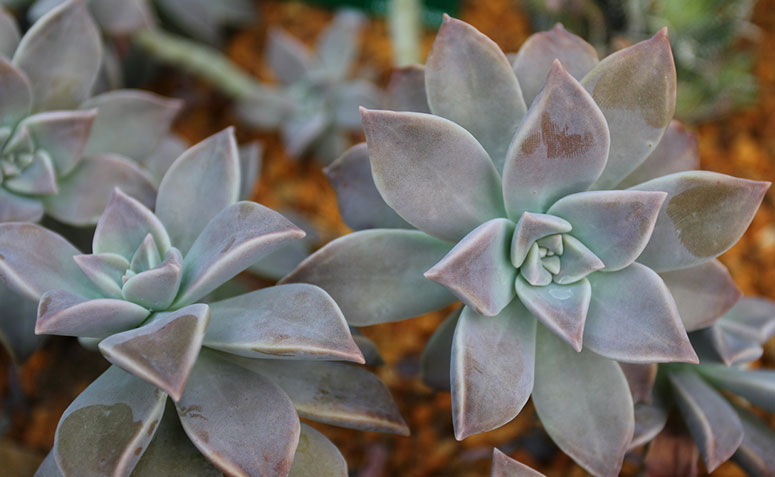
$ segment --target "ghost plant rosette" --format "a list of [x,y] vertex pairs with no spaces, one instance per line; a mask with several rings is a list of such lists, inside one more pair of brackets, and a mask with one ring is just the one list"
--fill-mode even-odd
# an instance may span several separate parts
[[[300,426],[297,414],[325,422],[363,429],[405,433],[407,429],[386,389],[370,372],[329,360],[364,361],[337,306],[323,290],[311,285],[281,285],[206,304],[202,298],[268,253],[305,234],[278,213],[252,202],[239,201],[240,169],[236,143],[230,128],[189,149],[173,163],[160,184],[155,213],[117,189],[96,228],[91,254],[82,254],[58,235],[36,225],[24,223],[0,223],[0,271],[13,289],[39,301],[36,332],[72,336],[97,341],[102,355],[114,365],[82,393],[65,412],[57,429],[52,459],[64,475],[127,474],[140,463],[150,475],[177,466],[176,453],[195,445],[211,464],[230,474],[288,473],[301,432],[313,443],[299,451],[322,453],[340,474],[343,461],[334,446],[310,428]],[[164,411],[168,395],[175,403],[177,414]],[[144,452],[155,449],[146,459]]]
[[[350,324],[358,326],[403,319],[439,309],[459,299],[465,304],[446,321],[428,352],[447,362],[451,357],[445,343],[452,341],[450,374],[455,432],[459,439],[500,426],[517,415],[531,395],[544,428],[561,448],[594,475],[616,474],[634,431],[633,405],[625,376],[616,362],[696,361],[673,296],[654,269],[683,268],[707,262],[730,247],[748,225],[768,185],[700,171],[666,176],[626,190],[609,190],[636,170],[652,152],[669,124],[674,110],[675,72],[666,32],[598,61],[594,56],[586,67],[570,60],[567,70],[559,60],[545,66],[543,86],[527,109],[519,81],[504,53],[489,39],[464,22],[447,18],[432,48],[425,69],[410,69],[391,86],[396,104],[424,97],[411,89],[423,75],[429,113],[362,111],[374,184],[387,207],[377,207],[370,221],[396,227],[396,216],[420,230],[378,229],[357,232],[332,242],[300,265],[284,282],[309,282],[325,288],[341,307]],[[367,183],[353,188],[342,175],[362,162],[352,158],[367,151],[356,147],[328,172],[350,197],[345,207],[363,221],[367,204],[378,203]]]

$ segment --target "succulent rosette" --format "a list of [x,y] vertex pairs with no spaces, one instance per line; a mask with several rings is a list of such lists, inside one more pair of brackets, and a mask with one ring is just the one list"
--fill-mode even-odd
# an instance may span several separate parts
[[[775,412],[775,371],[768,369],[751,369],[747,365],[761,356],[763,344],[775,334],[775,303],[768,299],[756,297],[745,297],[711,327],[691,333],[690,337],[701,360],[699,365],[677,364],[623,365],[635,402],[636,431],[630,447],[636,447],[650,441],[646,464],[649,471],[663,475],[697,475],[698,452],[702,457],[709,473],[721,464],[731,458],[750,475],[771,475],[775,473],[775,433],[749,406],[768,412]],[[671,417],[671,409],[678,410]]]
[[349,144],[348,132],[360,132],[361,126],[358,106],[379,107],[382,103],[382,92],[371,82],[363,78],[349,79],[358,53],[358,40],[364,21],[363,16],[353,11],[344,11],[337,14],[330,25],[320,34],[316,53],[312,52],[298,40],[280,29],[270,29],[265,55],[276,78],[283,85],[270,96],[265,93],[242,99],[239,108],[240,116],[247,122],[258,127],[271,129],[279,128],[288,153],[293,157],[301,157],[310,153],[325,163],[330,163],[342,154]]
[[[544,42],[527,41],[512,65],[495,43],[462,21],[446,18],[424,67],[403,70],[389,87],[390,102],[397,109],[432,112],[362,111],[367,147],[355,146],[329,169],[347,224],[364,227],[417,227],[363,230],[335,240],[302,263],[284,282],[308,282],[322,287],[336,300],[351,325],[360,326],[404,319],[439,309],[460,300],[464,303],[445,322],[426,348],[426,369],[449,370],[455,432],[458,438],[493,429],[515,418],[531,395],[544,428],[561,449],[594,475],[611,475],[618,472],[634,429],[633,404],[624,374],[616,362],[697,362],[673,296],[658,273],[706,265],[743,235],[769,184],[698,171],[669,174],[624,190],[614,190],[629,176],[675,166],[648,160],[671,122],[675,98],[675,71],[666,32],[598,61],[593,49],[579,39],[558,48],[553,41],[577,38],[559,29]],[[523,79],[519,66],[523,61],[534,61]]]
[[[304,439],[298,466],[324,465],[334,475],[345,475],[343,459],[334,446],[316,431],[300,424],[298,416],[359,429],[404,433],[408,430],[386,388],[369,371],[333,361],[364,362],[338,306],[320,287],[304,284],[276,286],[205,304],[205,296],[261,258],[286,243],[301,238],[304,233],[278,213],[253,202],[238,201],[241,183],[238,152],[232,129],[227,129],[186,150],[171,166],[160,183],[155,212],[117,189],[96,227],[91,254],[83,254],[57,234],[34,224],[14,222],[0,224],[0,272],[13,290],[39,301],[36,333],[72,336],[97,343],[101,354],[113,365],[70,404],[58,424],[51,463],[65,475],[129,474],[156,475],[178,467],[182,455],[203,454],[191,466],[237,475],[288,474],[300,439]],[[175,406],[165,413],[169,395]]]

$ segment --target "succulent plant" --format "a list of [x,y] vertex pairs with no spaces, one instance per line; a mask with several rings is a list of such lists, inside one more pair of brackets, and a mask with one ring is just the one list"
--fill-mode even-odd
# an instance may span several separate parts
[[[299,450],[314,455],[298,465],[314,465],[316,451],[337,466],[331,471],[341,475],[342,459],[335,447],[313,430],[301,427],[294,406],[302,417],[355,428],[403,433],[408,431],[385,387],[368,371],[331,360],[364,361],[335,302],[320,288],[306,284],[270,287],[206,305],[201,298],[275,248],[303,236],[303,232],[279,214],[253,202],[237,201],[240,183],[239,157],[230,128],[192,147],[174,162],[161,182],[154,212],[117,189],[96,228],[91,254],[82,254],[62,237],[33,223],[0,223],[0,273],[14,290],[39,300],[36,333],[74,336],[99,343],[99,351],[114,365],[82,393],[65,412],[58,426],[52,457],[64,475],[128,474],[138,465],[150,476],[178,465],[177,452],[193,452],[178,426],[211,464],[229,474],[284,474],[289,471],[301,431],[310,445]],[[175,402],[178,418],[171,412],[162,420],[167,395]],[[152,452],[143,465],[145,451]],[[152,443],[158,430],[160,442]]]
[[316,55],[296,39],[280,29],[270,29],[265,55],[275,76],[284,86],[277,92],[285,101],[262,94],[242,99],[239,108],[240,116],[250,124],[263,128],[280,128],[288,153],[294,157],[299,157],[311,153],[328,164],[344,152],[349,142],[347,132],[360,131],[360,118],[357,106],[381,107],[381,91],[366,79],[348,79],[358,52],[358,39],[364,20],[360,14],[350,11],[337,13],[329,27],[319,36]]
[[[465,305],[452,313],[425,350],[438,369],[450,368],[454,428],[459,439],[500,426],[514,418],[531,395],[543,426],[559,447],[594,475],[616,474],[634,431],[633,404],[625,378],[617,362],[697,362],[672,295],[658,273],[706,265],[736,242],[750,222],[769,184],[707,172],[681,172],[656,178],[623,190],[613,190],[632,174],[661,170],[659,160],[646,161],[670,124],[674,106],[675,72],[666,31],[599,61],[590,45],[559,28],[527,40],[512,66],[494,42],[465,23],[447,17],[430,52],[425,71],[415,67],[394,82],[390,95],[394,104],[424,98],[432,114],[362,110],[368,150],[359,145],[347,152],[329,171],[342,191],[351,167],[364,175],[363,161],[351,156],[368,154],[377,198],[367,181],[350,187],[343,211],[354,211],[373,226],[396,226],[397,217],[420,230],[380,229],[359,231],[331,242],[306,260],[282,282],[308,282],[322,287],[337,301],[349,323],[358,326],[405,319],[445,307],[460,299]],[[424,83],[425,95],[410,86]]]
[[491,473],[491,477],[543,477],[543,474],[540,473],[516,460],[511,458],[496,448],[493,451]]
[[[775,432],[753,412],[745,408],[745,404],[770,412],[775,412],[775,370],[751,369],[745,366],[762,355],[761,345],[775,335],[775,303],[765,298],[748,297],[740,300],[733,308],[710,327],[691,333],[690,337],[701,359],[698,365],[677,364],[623,365],[635,402],[636,427],[631,447],[637,447],[652,440],[646,462],[651,471],[659,474],[697,475],[697,449],[702,456],[709,473],[731,457],[750,475],[775,475]],[[684,424],[668,421],[672,408],[678,409],[671,419],[680,417]],[[728,392],[737,397],[727,398]]]

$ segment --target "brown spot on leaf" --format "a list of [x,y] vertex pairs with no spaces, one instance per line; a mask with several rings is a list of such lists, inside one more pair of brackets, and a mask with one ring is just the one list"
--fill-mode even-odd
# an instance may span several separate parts
[[540,142],[540,133],[536,131],[529,135],[524,141],[521,146],[521,150],[524,154],[529,155],[533,154],[539,146]]
[[583,135],[574,133],[569,133],[567,125],[561,126],[553,121],[547,111],[543,111],[541,121],[541,127],[542,139],[547,148],[547,158],[573,158],[584,154],[591,148],[595,141],[593,134],[589,131],[584,131]]

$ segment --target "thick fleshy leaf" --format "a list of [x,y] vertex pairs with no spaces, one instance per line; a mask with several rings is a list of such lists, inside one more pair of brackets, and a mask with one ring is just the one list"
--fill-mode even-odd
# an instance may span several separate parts
[[[32,96],[32,88],[27,78],[21,70],[0,56],[0,126],[5,127],[14,127],[18,121],[27,116],[31,111],[33,99]],[[2,20],[4,10],[0,10],[0,36],[7,34],[10,30],[6,30]]]
[[323,32],[318,39],[317,46],[317,51],[321,66],[325,68],[327,72],[336,78],[343,78],[348,74],[351,66],[357,56],[359,43],[358,38],[366,20],[362,14],[354,10],[346,10],[338,13],[330,24]]
[[699,451],[685,427],[679,423],[670,422],[654,438],[649,445],[644,462],[648,475],[681,476],[691,477],[698,475],[698,469]]
[[597,180],[605,166],[609,151],[610,138],[605,118],[589,94],[562,66],[559,61],[555,61],[540,93],[528,111],[508,149],[503,170],[503,195],[509,217],[515,220],[526,211],[537,213],[544,212],[559,199],[569,194],[584,191]]
[[153,151],[168,132],[174,118],[182,107],[182,100],[163,97],[146,91],[123,89],[104,93],[86,100],[82,105],[81,109],[97,109],[97,116],[84,154],[91,155],[110,153],[119,154],[135,160],[145,159]]
[[374,228],[410,228],[412,227],[385,203],[375,185],[372,174],[368,150],[366,143],[360,143],[347,150],[343,155],[324,170],[329,181],[336,192],[339,210],[345,223],[354,230],[360,230]]
[[654,150],[673,116],[675,108],[676,82],[676,72],[666,27],[653,37],[612,54],[605,58],[583,78],[582,83],[600,107],[607,120],[611,137],[610,153],[605,169],[594,187],[600,189],[612,188],[635,170]]
[[[152,234],[148,233],[143,240],[140,245],[132,256],[130,263],[131,272],[137,274],[158,267],[162,261],[162,257],[159,252]],[[121,279],[125,281],[129,279],[129,275],[125,278]],[[175,248],[171,247],[167,255]]]
[[45,15],[31,26],[20,42],[13,57],[13,63],[23,70],[32,85],[35,111],[65,109],[74,108],[89,96],[100,67],[102,48],[98,29],[91,18],[84,2],[78,1],[68,1]]
[[5,222],[36,222],[40,220],[44,213],[43,206],[39,199],[15,194],[0,187],[0,223]]
[[310,426],[302,423],[299,439],[289,477],[316,477],[320,476],[335,477],[347,477],[347,463],[338,448],[321,433]]
[[53,451],[50,451],[46,456],[43,461],[35,472],[34,477],[64,477],[56,462]]
[[631,264],[641,253],[647,245],[666,194],[654,192],[633,193],[636,191],[591,191],[571,195],[561,198],[547,212],[567,220],[573,227],[571,235],[579,240],[604,262],[606,271],[620,270]]
[[46,151],[39,151],[35,153],[31,163],[25,168],[17,176],[6,178],[2,184],[11,191],[24,195],[40,196],[57,194],[58,190],[56,174],[51,157]]
[[[359,108],[377,109],[383,107],[383,95],[382,91],[369,81],[362,79],[356,79],[342,84],[337,90],[337,101],[336,108],[334,112],[336,126],[345,130],[360,133],[361,129],[361,118]],[[341,152],[333,156],[338,158]]]
[[147,207],[153,207],[156,192],[155,185],[151,176],[140,168],[132,161],[116,155],[102,155],[83,158],[68,176],[59,180],[59,192],[57,196],[43,198],[43,203],[47,214],[60,221],[71,225],[84,226],[97,223],[108,203],[115,188],[120,187],[126,194],[137,199]]
[[440,117],[418,113],[362,110],[363,121],[375,184],[386,203],[410,223],[429,234],[446,240],[457,241],[479,225],[490,219],[504,216],[498,173],[486,152],[469,133],[457,124]]
[[431,237],[419,231],[378,229],[356,232],[332,241],[305,260],[280,282],[305,282],[320,286],[336,301],[350,325],[362,326],[406,319],[436,310],[455,302],[456,298],[444,287],[425,278],[423,273],[441,259],[451,248],[450,244]]
[[493,455],[491,471],[490,477],[543,477],[543,474],[540,473],[516,460],[511,458],[496,448],[493,451]]
[[176,406],[184,429],[194,444],[209,460],[226,474],[237,476],[260,475],[286,475],[290,470],[294,452],[298,443],[300,428],[298,417],[292,403],[280,387],[269,380],[220,358],[212,352],[203,350],[190,375],[185,391]]
[[731,405],[699,376],[689,369],[680,369],[669,372],[668,377],[672,385],[673,395],[695,443],[699,449],[710,473],[732,456],[742,442],[744,434],[740,421]]
[[63,413],[56,430],[53,452],[58,466],[63,475],[129,475],[154,435],[162,416],[167,396],[154,387],[113,365],[80,394]]
[[471,435],[491,430],[509,422],[522,410],[532,391],[536,340],[536,321],[518,300],[514,301],[497,316],[483,316],[468,307],[464,307],[456,328],[452,345],[450,377],[451,383],[453,422],[456,437],[459,441]]
[[355,342],[361,353],[366,366],[375,367],[379,367],[385,364],[384,360],[380,354],[376,344],[370,339],[363,335],[358,328],[353,327],[349,327],[354,342]]
[[153,16],[150,10],[150,4],[145,0],[101,0],[89,2],[90,12],[94,17],[101,29],[112,36],[122,36],[131,34],[140,29],[150,27],[154,25]]
[[588,279],[582,279],[572,284],[564,285],[553,283],[543,286],[533,286],[528,283],[520,276],[516,281],[516,290],[518,298],[533,315],[545,326],[565,341],[576,351],[581,351],[584,328],[591,297],[591,288]]
[[718,325],[726,332],[763,344],[775,334],[775,302],[767,298],[750,296],[742,298],[731,310],[718,321]]
[[294,158],[300,158],[308,154],[310,150],[314,145],[331,128],[331,119],[326,115],[324,111],[315,111],[311,113],[303,110],[283,122],[281,130],[282,139],[286,149],[287,154]]
[[568,232],[572,229],[572,225],[563,219],[549,215],[524,212],[518,220],[511,245],[510,257],[513,265],[519,268],[527,257],[534,242],[541,238],[551,235]]
[[310,50],[297,39],[283,30],[278,28],[270,28],[267,35],[266,56],[269,65],[277,79],[283,83],[288,84],[294,83],[305,78],[313,66],[313,61]]
[[736,408],[739,417],[745,434],[742,442],[732,459],[746,471],[748,475],[775,475],[775,455],[772,451],[775,447],[775,432],[757,417],[747,411],[740,408]]
[[244,96],[235,107],[236,112],[240,119],[250,125],[259,129],[274,129],[285,123],[298,106],[288,91],[278,87],[265,85],[254,89],[249,96]]
[[36,351],[43,341],[43,337],[35,335],[34,331],[38,302],[14,292],[0,281],[0,344],[9,354],[15,364],[22,364]]
[[428,340],[420,358],[420,377],[424,384],[436,390],[447,391],[451,389],[450,372],[450,366],[451,352],[455,330],[464,307],[460,306],[449,314]]
[[88,299],[61,289],[56,289],[45,292],[41,297],[38,309],[38,316],[35,328],[35,334],[93,337],[98,338],[129,329],[142,323],[150,314],[148,310],[125,300],[105,298]]
[[130,264],[125,258],[120,255],[112,253],[98,253],[92,254],[76,255],[72,258],[81,270],[98,289],[108,297],[115,298],[122,298],[122,278],[128,269]]
[[699,169],[700,165],[697,135],[689,131],[679,122],[673,119],[657,146],[654,150],[640,166],[623,180],[616,188],[621,189],[630,187],[652,179],[679,172]]
[[564,234],[561,236],[562,244],[562,254],[560,271],[553,276],[553,281],[561,285],[574,283],[595,271],[603,269],[605,265],[598,257],[581,242],[569,234]]
[[81,158],[93,127],[96,115],[95,110],[85,110],[83,111],[58,111],[38,113],[25,119],[20,123],[20,127],[26,127],[34,139],[37,148],[45,150],[50,156],[58,176],[63,176],[69,173],[76,165]]
[[721,326],[712,326],[691,333],[690,338],[692,345],[703,363],[722,363],[728,366],[737,365],[751,362],[761,357],[763,350],[761,344],[754,340],[734,333],[726,332]]
[[212,325],[208,328],[204,343],[208,347],[250,358],[273,358],[343,360],[364,363],[363,356],[351,336],[345,320],[335,302],[319,287],[307,284],[288,284],[266,288],[225,300],[211,303]]
[[64,289],[88,298],[99,296],[93,286],[73,260],[74,255],[82,253],[59,235],[35,224],[23,223],[1,223],[0,228],[0,275],[11,289],[35,301],[39,300],[42,294],[53,289]]
[[775,370],[765,369],[743,369],[719,365],[709,364],[697,367],[701,374],[716,385],[750,401],[753,405],[771,412],[775,412]]
[[633,397],[633,402],[652,402],[652,389],[654,385],[657,374],[658,366],[656,363],[645,363],[647,364],[619,362],[619,364],[628,382],[629,387]]
[[229,355],[229,359],[246,368],[263,375],[275,382],[288,394],[301,417],[329,424],[355,429],[409,435],[409,430],[387,388],[375,375],[365,369],[344,363],[321,361],[274,360],[250,359]]
[[668,192],[668,197],[664,202],[649,242],[638,261],[659,272],[679,269],[707,262],[728,250],[741,236],[751,222],[770,184],[765,182],[747,180],[707,171],[690,171],[661,177],[636,186],[632,189],[646,191],[650,190]]
[[674,300],[669,291],[658,275],[647,267],[635,262],[624,269],[612,273],[598,272],[587,276],[593,290],[584,332],[584,345],[599,354],[619,361],[644,363],[681,361],[695,364],[699,362],[683,326]]
[[237,201],[240,187],[240,171],[239,156],[233,128],[227,128],[190,148],[174,162],[165,175],[159,187],[156,203],[156,214],[165,226],[170,236],[172,244],[188,257],[189,250],[196,239],[215,216],[224,209]]
[[240,200],[249,200],[252,194],[256,184],[259,180],[262,165],[263,147],[261,143],[257,141],[253,141],[239,146],[239,156],[241,176],[239,196]]
[[427,59],[425,71],[426,88],[429,106],[433,114],[449,119],[469,131],[487,151],[498,171],[502,170],[508,147],[515,132],[527,109],[516,77],[507,58],[497,44],[467,23],[445,16]]
[[182,139],[174,135],[170,134],[161,139],[156,148],[146,157],[141,162],[142,165],[154,179],[154,183],[158,185],[161,181],[164,175],[171,165],[187,148],[187,143]]
[[179,251],[173,247],[168,252],[164,261],[156,267],[141,272],[129,278],[123,285],[122,292],[124,298],[152,310],[165,310],[169,308],[178,293],[183,271],[183,259]]
[[18,45],[21,35],[17,24],[13,16],[4,9],[0,9],[0,56],[7,58],[11,58]]
[[106,253],[112,253],[124,257],[127,261],[131,260],[135,252],[148,234],[152,236],[160,254],[166,254],[170,247],[170,240],[164,227],[159,219],[146,207],[137,200],[117,189],[114,190],[109,203],[101,217],[95,231],[92,247],[95,254]]
[[394,68],[392,72],[387,86],[386,109],[397,111],[411,111],[423,113],[431,113],[428,102],[425,86],[425,69],[424,65],[411,65],[406,67]]
[[658,404],[649,404],[641,402],[634,404],[634,412],[635,424],[633,438],[628,449],[633,449],[649,442],[657,436],[664,428],[667,422],[668,416],[668,410]]
[[214,2],[210,0],[157,0],[157,5],[175,25],[193,37],[212,44],[216,44],[222,41],[220,28],[229,25],[241,25],[254,19],[256,15],[254,4],[248,0],[231,0]]
[[625,453],[633,435],[634,423],[632,398],[624,374],[615,362],[599,356],[588,350],[576,353],[546,328],[539,326],[537,331],[535,381],[532,397],[538,415],[544,428],[556,444],[580,465],[594,475],[616,475],[621,467]]
[[204,304],[194,304],[172,312],[155,314],[151,321],[141,327],[110,336],[99,343],[99,350],[107,360],[116,365],[163,390],[175,401],[179,400],[189,375],[197,358],[210,317],[209,308]]
[[289,241],[301,239],[306,234],[281,215],[257,203],[242,201],[227,207],[215,216],[207,225],[192,245],[184,260],[184,272],[179,294],[175,302],[177,306],[191,303],[212,291],[225,282]]
[[532,34],[521,46],[512,63],[513,69],[518,79],[526,104],[530,105],[539,93],[543,86],[554,60],[558,59],[573,78],[580,80],[599,62],[595,48],[580,37],[569,32],[559,22],[551,30]]
[[512,264],[509,257],[514,228],[514,223],[507,219],[501,218],[485,222],[463,238],[447,255],[424,274],[425,277],[443,285],[477,313],[488,316],[494,316],[501,312],[515,297],[514,283],[517,276],[517,270]]
[[689,332],[708,327],[712,325],[738,302],[742,293],[734,282],[727,268],[716,259],[703,264],[683,269],[666,272],[660,274],[675,300],[684,326]]

